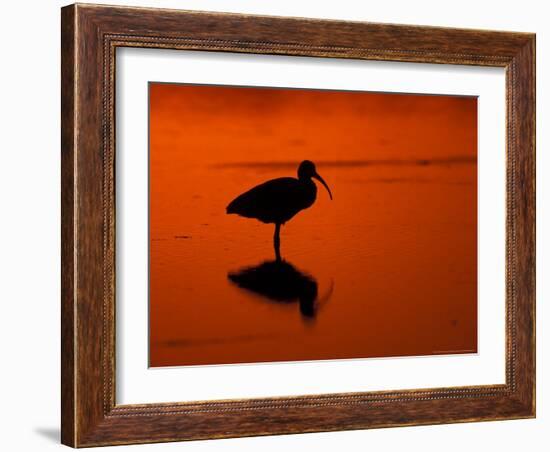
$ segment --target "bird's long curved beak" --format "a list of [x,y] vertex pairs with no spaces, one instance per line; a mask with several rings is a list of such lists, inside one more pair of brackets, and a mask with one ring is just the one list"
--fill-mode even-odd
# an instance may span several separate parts
[[324,186],[327,190],[329,194],[331,200],[333,199],[332,196],[330,189],[326,183],[321,176],[317,173],[315,173],[312,177],[320,181]]

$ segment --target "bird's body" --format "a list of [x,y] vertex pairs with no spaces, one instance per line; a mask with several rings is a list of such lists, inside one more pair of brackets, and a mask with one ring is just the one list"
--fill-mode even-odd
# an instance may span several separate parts
[[280,260],[280,227],[301,211],[312,206],[316,199],[317,188],[312,178],[319,180],[326,188],[332,200],[332,196],[330,190],[325,182],[317,173],[314,165],[311,161],[305,160],[298,167],[298,178],[284,177],[267,181],[249,190],[235,198],[227,207],[226,212],[230,214],[236,214],[248,218],[254,218],[265,223],[275,223],[274,246],[277,260]]
[[257,186],[240,195],[231,202],[227,207],[227,213],[230,214],[234,213],[244,217],[257,219],[265,223],[277,223],[284,224],[302,210],[311,206],[316,200],[317,189],[315,184],[311,179],[301,180],[297,178],[287,177],[283,177],[267,181]]

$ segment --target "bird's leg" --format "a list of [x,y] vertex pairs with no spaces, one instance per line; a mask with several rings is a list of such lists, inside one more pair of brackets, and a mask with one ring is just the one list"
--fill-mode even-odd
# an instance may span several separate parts
[[274,238],[274,246],[276,258],[276,261],[279,262],[281,261],[280,248],[280,227],[281,227],[280,223],[276,223],[275,227]]

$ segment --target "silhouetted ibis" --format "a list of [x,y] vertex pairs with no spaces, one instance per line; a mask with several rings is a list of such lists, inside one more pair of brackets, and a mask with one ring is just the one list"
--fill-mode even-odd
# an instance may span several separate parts
[[253,188],[237,197],[228,205],[226,210],[228,214],[237,214],[244,217],[257,219],[265,223],[275,223],[274,244],[276,258],[280,261],[280,227],[302,210],[308,208],[315,202],[317,190],[312,178],[319,180],[327,190],[332,201],[332,194],[327,184],[317,172],[314,163],[308,160],[303,160],[298,168],[298,178],[284,177],[270,180]]

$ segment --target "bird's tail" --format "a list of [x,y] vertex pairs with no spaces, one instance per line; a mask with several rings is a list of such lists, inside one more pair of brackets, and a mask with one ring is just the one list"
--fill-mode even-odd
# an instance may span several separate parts
[[227,205],[226,209],[226,213],[229,214],[237,213],[237,206],[235,201],[238,201],[235,199]]

